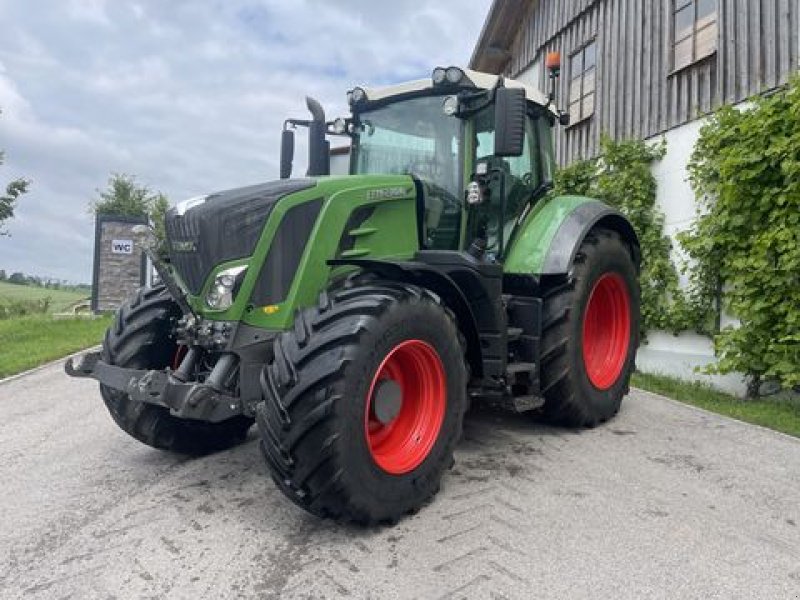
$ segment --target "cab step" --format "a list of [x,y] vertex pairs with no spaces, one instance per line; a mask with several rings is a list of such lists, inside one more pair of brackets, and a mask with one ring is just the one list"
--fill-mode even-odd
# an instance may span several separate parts
[[507,332],[507,341],[510,343],[519,340],[522,335],[524,331],[522,327],[508,327]]
[[537,370],[537,366],[536,363],[528,362],[514,362],[508,364],[506,368],[506,373],[510,376],[514,376],[520,374],[536,374]]

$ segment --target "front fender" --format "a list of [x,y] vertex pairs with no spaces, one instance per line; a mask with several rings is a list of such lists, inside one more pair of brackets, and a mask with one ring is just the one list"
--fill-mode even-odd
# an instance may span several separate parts
[[601,201],[581,196],[561,196],[550,199],[530,212],[516,233],[506,256],[504,269],[506,273],[552,275],[567,273],[580,246],[589,231],[597,226],[615,230],[630,247],[635,264],[639,267],[641,255],[638,238],[631,224],[623,214]]

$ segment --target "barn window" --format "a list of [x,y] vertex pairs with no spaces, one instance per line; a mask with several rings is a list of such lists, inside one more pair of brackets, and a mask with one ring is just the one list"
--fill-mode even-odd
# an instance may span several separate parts
[[574,124],[591,116],[594,112],[595,107],[596,63],[596,42],[592,41],[581,48],[570,56],[569,107],[570,123]]
[[717,0],[675,0],[673,15],[673,69],[677,70],[685,67],[714,53],[717,46]]

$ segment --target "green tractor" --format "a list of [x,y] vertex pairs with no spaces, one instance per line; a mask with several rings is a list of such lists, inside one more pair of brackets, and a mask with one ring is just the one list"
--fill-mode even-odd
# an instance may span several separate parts
[[[368,524],[394,521],[417,509],[436,494],[460,436],[464,414],[472,402],[483,402],[572,427],[591,427],[616,415],[628,386],[638,344],[640,250],[635,231],[623,215],[595,199],[548,194],[555,168],[551,128],[567,120],[548,96],[509,78],[452,67],[434,69],[430,78],[378,89],[356,88],[347,93],[352,115],[328,122],[319,103],[307,98],[311,120],[287,119],[281,142],[281,180],[189,199],[169,211],[166,218],[168,260],[149,249],[161,283],[141,290],[118,310],[100,351],[66,363],[69,375],[98,379],[103,400],[119,428],[148,445],[177,453],[206,454],[242,442],[254,421],[271,477],[286,496],[314,515]],[[330,176],[329,136],[348,136],[351,148],[349,176]],[[309,164],[307,177],[291,179],[295,128],[308,127]]]

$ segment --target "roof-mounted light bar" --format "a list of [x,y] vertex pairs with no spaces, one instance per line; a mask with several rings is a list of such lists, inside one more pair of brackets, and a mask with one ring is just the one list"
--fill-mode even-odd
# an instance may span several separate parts
[[437,67],[432,71],[431,78],[433,86],[453,86],[466,85],[474,88],[474,85],[465,74],[464,70],[456,66],[448,67]]

